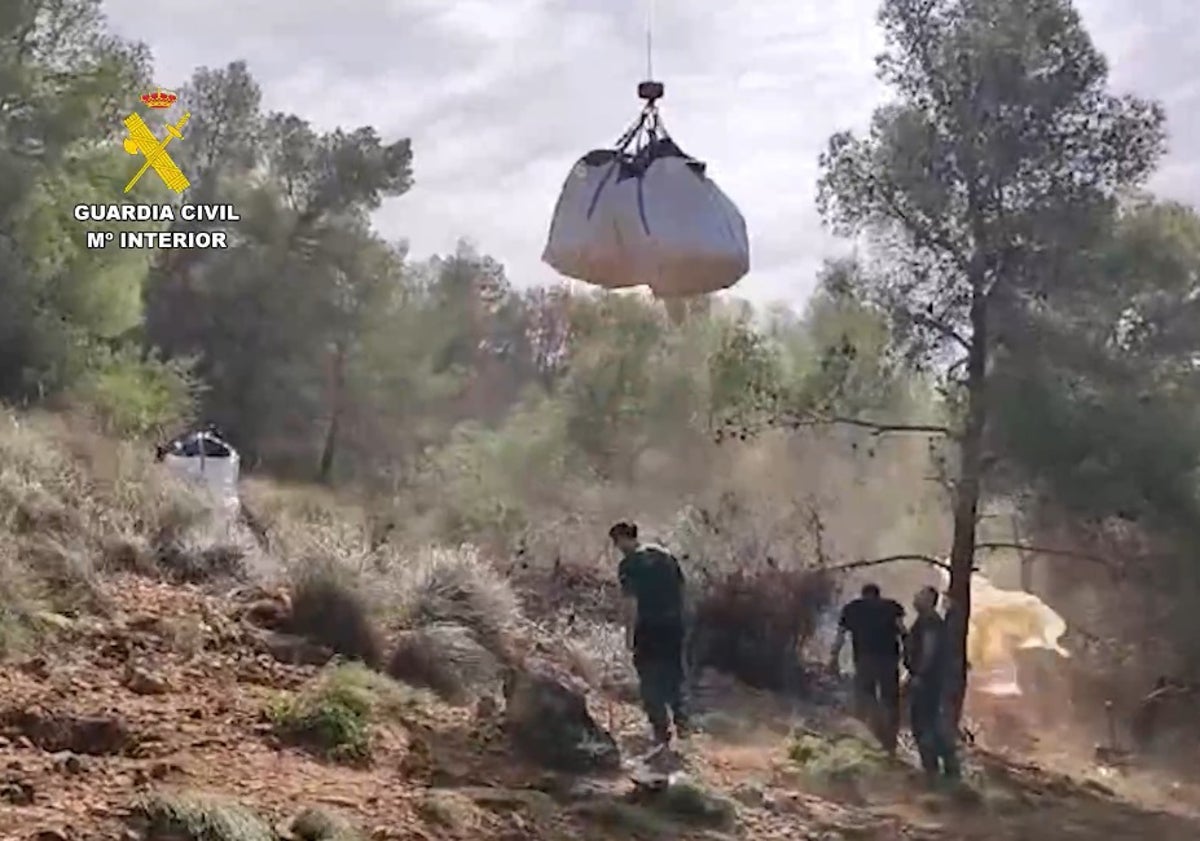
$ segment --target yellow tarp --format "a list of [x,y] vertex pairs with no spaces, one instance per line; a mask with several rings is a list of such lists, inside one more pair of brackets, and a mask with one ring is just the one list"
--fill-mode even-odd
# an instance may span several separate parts
[[[978,691],[1003,695],[1020,694],[1015,657],[1015,652],[1022,649],[1045,649],[1067,658],[1071,654],[1059,643],[1068,628],[1065,620],[1037,596],[1020,590],[999,589],[983,574],[977,573],[972,577],[971,588],[972,605],[968,641],[968,660],[971,665],[972,687]],[[949,574],[944,574],[947,584]]]

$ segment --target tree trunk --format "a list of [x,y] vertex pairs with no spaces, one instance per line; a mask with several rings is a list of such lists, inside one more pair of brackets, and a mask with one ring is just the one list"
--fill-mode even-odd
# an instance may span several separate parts
[[318,469],[318,481],[323,484],[331,483],[338,443],[342,410],[345,373],[345,348],[340,343],[333,349],[330,391],[330,418],[325,437]]
[[950,556],[950,602],[947,617],[953,668],[949,695],[950,713],[956,727],[961,720],[968,682],[967,640],[971,607],[971,579],[974,568],[979,503],[982,484],[984,436],[987,418],[986,396],[987,352],[987,324],[986,299],[979,283],[974,294],[970,313],[972,332],[967,362],[967,392],[966,415],[960,447],[960,463],[954,498],[952,546]]
[[335,459],[339,428],[339,418],[336,412],[331,418],[328,426],[319,463],[318,480],[321,484],[329,484],[332,479],[332,475]]
[[[1022,591],[1033,594],[1034,590],[1034,566],[1035,556],[1029,551],[1022,549],[1018,549],[1020,584]],[[1021,545],[1022,539],[1019,518],[1014,514],[1012,518],[1012,533],[1014,542]]]

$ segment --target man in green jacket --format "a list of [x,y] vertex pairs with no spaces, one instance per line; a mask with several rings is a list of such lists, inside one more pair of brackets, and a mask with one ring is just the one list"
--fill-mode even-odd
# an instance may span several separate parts
[[626,604],[625,628],[627,644],[632,650],[643,705],[659,746],[670,745],[673,723],[675,736],[686,738],[688,728],[684,684],[684,578],[677,560],[663,547],[639,543],[637,525],[622,521],[609,529],[609,537],[622,556],[618,569],[618,576]]
[[905,663],[910,676],[908,686],[911,726],[923,769],[930,783],[936,782],[940,775],[949,780],[960,779],[955,736],[951,729],[946,701],[948,676],[951,672],[949,639],[945,621],[937,612],[939,593],[934,587],[925,587],[918,592],[914,600],[917,618],[908,632],[905,649]]

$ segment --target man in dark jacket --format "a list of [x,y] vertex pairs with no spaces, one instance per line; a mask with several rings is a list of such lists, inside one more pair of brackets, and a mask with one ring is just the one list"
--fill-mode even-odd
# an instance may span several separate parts
[[947,683],[950,673],[950,651],[946,623],[937,612],[938,592],[932,586],[919,591],[914,600],[917,618],[908,632],[905,650],[905,663],[910,676],[908,686],[911,728],[918,747],[922,767],[931,783],[937,780],[939,773],[948,779],[958,779],[960,772],[946,703]]
[[878,585],[868,584],[862,588],[860,597],[846,604],[840,614],[837,637],[831,655],[831,668],[836,672],[846,635],[851,637],[854,666],[855,713],[871,727],[884,749],[890,753],[895,751],[900,717],[899,669],[903,632],[904,609],[897,601],[882,598]]
[[686,738],[688,725],[684,686],[684,577],[677,561],[665,548],[639,543],[637,525],[622,521],[609,530],[609,537],[622,555],[618,570],[622,592],[627,600],[626,630],[627,644],[632,649],[643,705],[659,746],[670,745],[673,723],[676,737]]

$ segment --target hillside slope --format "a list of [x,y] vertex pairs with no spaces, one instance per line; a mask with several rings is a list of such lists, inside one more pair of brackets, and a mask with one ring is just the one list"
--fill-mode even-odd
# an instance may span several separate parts
[[[555,838],[702,837],[715,830],[689,826],[685,817],[626,803],[627,782],[618,778],[575,789],[515,759],[499,734],[471,712],[424,700],[408,719],[383,725],[375,733],[370,767],[346,767],[279,744],[263,714],[273,703],[316,679],[316,668],[284,665],[255,650],[232,617],[234,603],[199,591],[125,575],[104,582],[115,602],[112,618],[65,623],[54,645],[0,670],[0,765],[6,770],[0,819],[4,838],[114,839],[124,837],[131,807],[147,794],[185,792],[228,799],[250,807],[278,827],[311,806],[342,813],[373,839],[470,837]],[[746,837],[897,839],[1194,839],[1200,836],[1200,821],[1140,808],[1096,787],[1032,769],[973,759],[985,770],[982,799],[926,795],[906,772],[886,772],[862,787],[815,786],[787,760],[787,741],[761,725],[773,702],[709,698],[710,733],[697,736],[688,756],[689,772],[704,789],[737,800],[736,832]],[[636,744],[641,732],[638,710],[612,701],[611,717],[626,745]],[[246,836],[200,836],[232,841]]]
[[[336,624],[343,643],[351,623],[335,588],[302,591],[319,546],[353,575],[371,576],[371,591],[393,591],[393,611],[413,599],[414,578],[377,560],[356,566],[336,546],[334,523],[272,576],[264,559],[189,535],[196,511],[150,466],[114,444],[108,462],[72,432],[24,429],[1,437],[0,497],[6,565],[0,578],[0,621],[7,658],[0,666],[0,838],[64,841],[129,838],[216,841],[268,841],[275,838],[468,839],[662,838],[955,839],[1190,839],[1200,838],[1200,822],[1182,809],[1157,812],[1093,783],[977,752],[970,757],[971,789],[951,794],[926,794],[910,768],[889,766],[853,736],[855,729],[830,708],[799,708],[707,673],[696,687],[702,730],[685,749],[684,780],[664,792],[647,792],[625,774],[569,777],[548,772],[521,758],[508,741],[492,688],[477,675],[482,702],[451,704],[355,665],[328,664],[329,628]],[[588,702],[595,719],[613,732],[627,757],[644,746],[643,718],[624,693],[592,689]],[[298,615],[302,601],[324,594],[314,613],[326,620],[311,645],[250,620],[264,605],[289,603]],[[516,612],[503,580],[489,578],[475,555],[459,553],[455,575],[494,590],[471,601],[473,611]],[[380,633],[395,641],[383,613]],[[564,651],[562,634],[548,644]]]

